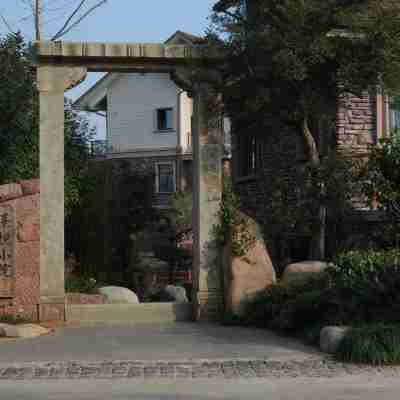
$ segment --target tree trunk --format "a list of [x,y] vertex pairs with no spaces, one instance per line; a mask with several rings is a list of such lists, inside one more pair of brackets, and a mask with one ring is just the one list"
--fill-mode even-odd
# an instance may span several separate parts
[[[311,260],[323,260],[325,257],[325,241],[326,231],[327,207],[322,203],[319,204],[318,219],[318,227],[312,234],[309,252],[309,256]],[[308,118],[306,115],[303,121],[303,127],[302,132],[308,158],[313,167],[319,167],[321,162],[319,153],[316,142],[310,130]],[[325,194],[325,187],[321,186],[321,197],[323,198]]]

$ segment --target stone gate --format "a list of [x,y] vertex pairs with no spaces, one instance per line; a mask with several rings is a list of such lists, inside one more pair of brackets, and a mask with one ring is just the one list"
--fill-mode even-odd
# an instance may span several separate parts
[[53,318],[56,312],[60,319],[65,311],[64,263],[64,92],[83,81],[88,72],[168,72],[178,84],[184,86],[194,99],[193,138],[193,172],[194,274],[193,313],[196,320],[218,318],[223,306],[222,284],[222,273],[216,246],[212,232],[221,198],[222,188],[222,172],[223,140],[222,129],[219,124],[212,124],[208,118],[206,101],[207,87],[203,84],[191,84],[188,79],[192,66],[199,60],[210,62],[216,59],[201,46],[153,44],[68,43],[64,42],[39,42],[36,46],[36,59],[38,75],[38,88],[40,96],[40,293],[40,306],[43,318],[50,314]]

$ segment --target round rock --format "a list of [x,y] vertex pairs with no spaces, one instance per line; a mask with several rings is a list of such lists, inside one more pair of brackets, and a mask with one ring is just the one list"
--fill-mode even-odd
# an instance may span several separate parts
[[106,299],[106,303],[110,303],[115,304],[115,303],[124,304],[139,304],[139,300],[137,295],[132,291],[128,289],[123,287],[111,286],[103,287],[98,289],[99,294],[103,295]]
[[341,342],[349,331],[351,327],[327,326],[322,329],[320,333],[320,348],[323,352],[331,354],[335,354]]
[[0,324],[0,336],[4,337],[19,338],[32,338],[48,334],[51,331],[39,325],[33,324],[10,325],[8,324]]
[[320,261],[306,261],[298,263],[290,264],[285,268],[283,275],[282,280],[283,284],[301,283],[305,282],[309,279],[314,277],[323,272],[331,265],[327,263]]
[[171,300],[171,301],[179,303],[187,303],[189,302],[187,296],[185,288],[177,286],[169,285],[167,285],[163,290]]

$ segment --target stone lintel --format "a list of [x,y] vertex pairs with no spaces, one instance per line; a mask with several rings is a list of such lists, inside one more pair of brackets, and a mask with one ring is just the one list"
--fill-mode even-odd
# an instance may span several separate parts
[[72,67],[64,66],[60,67],[54,66],[40,66],[38,69],[38,90],[41,92],[64,92],[70,89],[84,81],[87,75],[87,69],[82,67]]
[[165,65],[177,65],[198,59],[202,59],[206,58],[210,61],[220,59],[222,56],[204,45],[186,46],[188,45],[169,45],[157,43],[153,44],[139,43],[90,43],[80,42],[76,43],[72,42],[37,42],[35,45],[35,57],[37,65],[50,64],[59,64],[64,65],[68,63],[72,65],[88,66],[94,62],[101,66],[130,63],[134,67],[138,62],[149,63],[154,62]]

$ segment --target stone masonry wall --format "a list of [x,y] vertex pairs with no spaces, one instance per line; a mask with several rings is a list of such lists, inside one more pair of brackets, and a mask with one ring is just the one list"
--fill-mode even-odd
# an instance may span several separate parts
[[350,150],[356,153],[363,153],[367,152],[369,146],[377,143],[377,114],[376,95],[365,94],[361,97],[357,97],[353,95],[346,95],[341,98],[338,103],[337,122],[337,144],[339,149],[344,150]]
[[[233,154],[234,187],[240,198],[243,209],[259,223],[270,228],[273,223],[271,219],[271,211],[274,206],[271,198],[273,182],[286,182],[286,186],[295,189],[296,183],[296,173],[305,163],[305,154],[301,136],[297,137],[283,128],[271,126],[271,131],[260,133],[262,149],[261,165],[258,166],[256,175],[242,179],[237,175],[237,166],[241,151],[237,147],[238,140],[234,132],[232,136]],[[345,96],[338,101],[337,117],[336,144],[339,150],[350,151],[355,155],[365,155],[370,145],[376,143],[377,137],[377,128],[376,97],[367,94],[359,98],[351,95]],[[274,261],[285,264],[289,243],[278,243],[280,238],[274,238],[273,242],[269,244],[269,249]],[[304,247],[307,239],[294,238],[297,247]],[[297,198],[296,191],[292,190],[290,202],[296,207]],[[300,249],[297,256],[301,258],[306,256],[306,252]]]
[[[30,319],[36,319],[40,295],[39,277],[40,271],[40,233],[39,180],[33,180],[0,186],[0,217],[3,222],[8,218],[14,222],[7,231],[2,230],[3,238],[2,247],[3,257],[8,256],[7,262],[2,262],[2,271],[0,271],[0,286],[4,287],[5,283],[9,282],[12,289],[3,291],[0,298],[0,314],[17,314]],[[4,268],[7,264],[9,271],[5,272]],[[6,235],[9,241],[9,246],[5,241]]]

